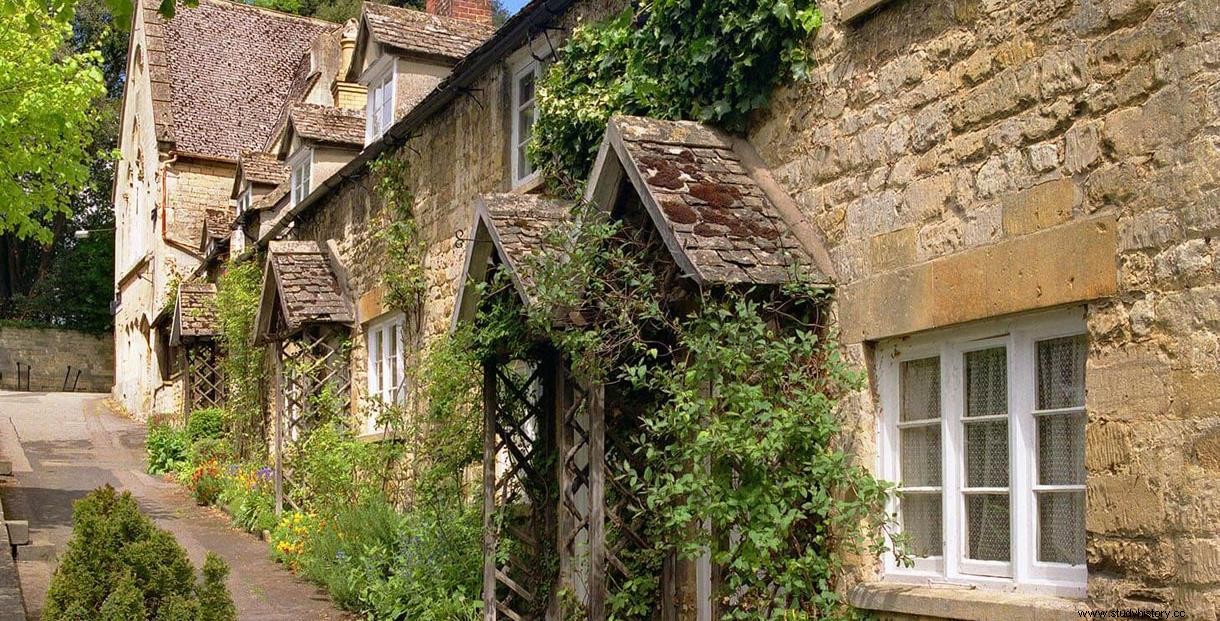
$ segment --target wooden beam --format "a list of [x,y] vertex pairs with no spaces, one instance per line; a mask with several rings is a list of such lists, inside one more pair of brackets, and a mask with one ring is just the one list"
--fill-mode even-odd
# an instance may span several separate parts
[[590,514],[589,533],[590,561],[588,617],[590,621],[603,621],[606,617],[606,598],[607,592],[606,569],[605,512],[605,446],[604,385],[598,384],[589,388],[588,405],[590,436],[589,463],[589,506]]
[[494,523],[496,471],[496,440],[497,382],[493,363],[484,363],[483,395],[483,408],[484,444],[483,467],[483,596],[485,621],[495,621],[497,617],[496,584],[496,535],[493,530]]

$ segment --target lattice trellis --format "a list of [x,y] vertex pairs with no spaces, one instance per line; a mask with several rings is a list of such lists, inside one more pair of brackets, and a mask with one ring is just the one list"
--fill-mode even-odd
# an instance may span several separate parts
[[198,409],[224,406],[225,400],[225,389],[221,361],[217,345],[214,341],[200,341],[183,346],[183,356],[185,375],[183,402],[184,415]]
[[277,367],[275,445],[277,512],[281,512],[285,501],[294,509],[300,509],[292,497],[292,491],[295,486],[290,447],[321,420],[334,416],[344,416],[350,411],[351,399],[350,358],[344,329],[322,325],[309,326],[293,337],[275,343]]
[[485,618],[489,621],[501,618],[517,621],[542,618],[555,602],[552,596],[555,514],[552,502],[555,485],[553,429],[549,413],[553,401],[550,383],[552,365],[545,361],[534,366],[520,363],[486,366],[484,382],[484,514],[485,536],[484,559],[484,588]]

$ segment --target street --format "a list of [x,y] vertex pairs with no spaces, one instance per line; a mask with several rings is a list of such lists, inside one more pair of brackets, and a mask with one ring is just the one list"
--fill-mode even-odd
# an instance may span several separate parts
[[115,415],[105,404],[105,395],[76,393],[24,393],[0,391],[0,457],[13,463],[13,477],[0,477],[0,494],[7,520],[29,520],[31,545],[19,548],[17,564],[29,620],[38,620],[57,555],[71,535],[72,503],[93,489],[106,484],[133,493],[144,513],[177,538],[198,570],[208,550],[222,556],[232,567],[228,585],[241,619],[298,621],[346,618],[318,588],[299,579],[271,559],[267,544],[230,525],[226,517],[216,510],[197,506],[184,488],[144,473],[144,424]]

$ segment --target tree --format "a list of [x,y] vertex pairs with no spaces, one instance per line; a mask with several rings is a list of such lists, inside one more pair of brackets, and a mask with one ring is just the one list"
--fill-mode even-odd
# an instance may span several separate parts
[[48,244],[54,238],[50,227],[58,216],[70,214],[70,198],[84,187],[89,177],[87,146],[95,122],[91,103],[104,92],[99,53],[66,50],[73,29],[62,14],[48,11],[45,3],[37,0],[6,0],[0,12],[0,233],[13,233],[19,239],[33,238]]

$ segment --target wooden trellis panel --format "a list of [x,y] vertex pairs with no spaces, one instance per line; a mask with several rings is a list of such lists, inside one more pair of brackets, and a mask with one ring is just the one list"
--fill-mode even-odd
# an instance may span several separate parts
[[351,387],[349,354],[342,330],[325,326],[309,326],[296,336],[276,342],[276,384],[274,388],[277,400],[275,432],[275,457],[277,513],[282,512],[285,499],[293,509],[299,509],[289,493],[295,485],[292,465],[289,458],[289,447],[328,415],[347,416],[351,407]]
[[554,608],[552,563],[555,537],[553,428],[550,414],[552,365],[546,361],[536,365],[486,365],[484,375],[484,617],[486,621],[505,619],[521,621],[541,618]]
[[225,389],[220,356],[215,341],[201,341],[184,346],[183,351],[185,374],[183,404],[184,414],[199,409],[224,406],[225,400]]

